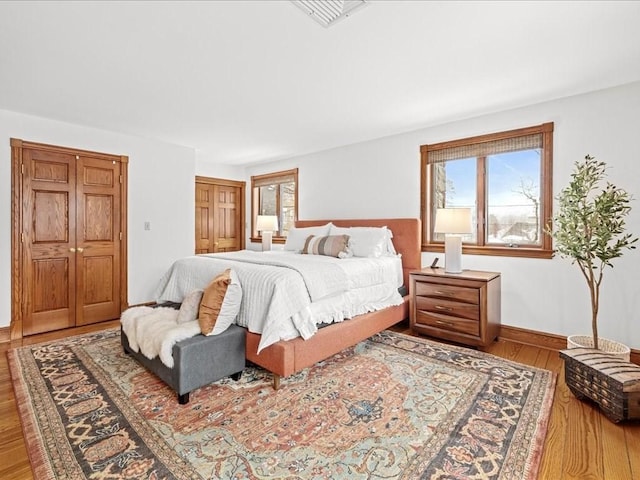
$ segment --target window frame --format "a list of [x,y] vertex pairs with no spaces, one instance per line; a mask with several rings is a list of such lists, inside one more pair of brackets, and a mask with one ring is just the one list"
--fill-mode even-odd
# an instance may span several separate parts
[[540,211],[542,236],[540,246],[485,245],[487,202],[486,156],[476,157],[477,172],[476,185],[476,214],[477,218],[476,233],[477,244],[463,243],[463,254],[539,258],[549,259],[553,257],[552,239],[545,231],[545,227],[551,221],[553,206],[552,178],[553,172],[553,121],[539,125],[432,144],[421,145],[420,150],[421,156],[420,183],[421,200],[420,208],[422,224],[422,252],[444,252],[444,242],[434,240],[432,207],[434,194],[434,178],[432,164],[428,163],[428,154],[433,151],[461,147],[536,134],[542,134],[542,155],[540,169]]
[[[298,220],[298,168],[258,175],[251,176],[251,242],[262,242],[262,235],[256,229],[257,216],[259,212],[260,201],[259,188],[265,184],[270,183],[279,185],[293,181],[295,185],[294,199],[295,203],[294,210],[294,222]],[[276,210],[278,213],[278,221],[279,231],[273,233],[272,243],[284,243],[287,237],[282,235],[282,217],[280,195],[280,189],[277,189],[276,198]]]

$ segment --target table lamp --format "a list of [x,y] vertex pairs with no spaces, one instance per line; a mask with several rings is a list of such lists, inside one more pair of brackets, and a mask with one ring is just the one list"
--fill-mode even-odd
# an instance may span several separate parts
[[462,234],[468,234],[472,233],[471,224],[471,208],[438,208],[436,212],[434,229],[434,233],[441,233],[445,234],[445,273],[462,273]]
[[272,236],[273,232],[278,230],[278,217],[274,215],[257,215],[256,230],[261,231],[262,243],[262,251],[270,251],[272,244]]

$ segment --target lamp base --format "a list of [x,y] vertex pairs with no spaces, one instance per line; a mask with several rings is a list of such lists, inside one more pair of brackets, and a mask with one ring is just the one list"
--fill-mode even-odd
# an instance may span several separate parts
[[458,235],[447,234],[445,237],[445,273],[462,273],[462,237]]
[[262,251],[271,251],[272,245],[272,232],[270,231],[263,231],[261,232],[262,238]]

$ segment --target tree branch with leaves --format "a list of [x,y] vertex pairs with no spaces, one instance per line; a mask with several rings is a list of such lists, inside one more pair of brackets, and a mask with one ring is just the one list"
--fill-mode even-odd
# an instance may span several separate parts
[[572,263],[576,263],[587,283],[590,294],[592,318],[592,331],[594,347],[598,349],[598,314],[600,303],[600,289],[605,269],[609,267],[613,268],[612,260],[622,256],[625,249],[634,249],[638,238],[626,231],[625,220],[631,209],[632,196],[626,191],[605,180],[607,165],[588,154],[582,162],[576,162],[569,184],[558,194],[558,209],[546,231],[554,240],[555,253],[563,257],[572,259]]

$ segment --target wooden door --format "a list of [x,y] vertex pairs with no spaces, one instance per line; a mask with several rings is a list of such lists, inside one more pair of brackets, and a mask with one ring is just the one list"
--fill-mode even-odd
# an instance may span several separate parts
[[196,240],[195,253],[197,254],[213,252],[214,241],[213,238],[213,211],[212,186],[206,183],[195,182],[195,192],[196,196],[195,203],[195,242]]
[[245,182],[202,177],[196,177],[196,187],[195,236],[196,240],[195,253],[210,253],[236,251],[244,248],[244,230],[243,226],[244,212],[244,200]]
[[122,310],[127,308],[126,291],[126,158],[33,143],[12,139],[13,174],[12,223],[13,227],[12,314],[11,334],[12,338],[118,318]]
[[120,183],[120,162],[78,155],[77,165],[77,186],[76,193],[77,211],[76,234],[76,269],[77,273],[76,288],[76,325],[81,325],[119,318],[120,314],[120,200],[119,195]]
[[236,251],[241,249],[240,238],[240,232],[242,229],[242,221],[240,215],[240,187],[222,185],[213,185],[213,209],[214,213],[213,230],[214,252],[223,252]]
[[74,326],[76,310],[76,282],[75,223],[76,215],[75,192],[75,156],[68,154],[25,149],[23,153],[23,189],[25,198],[23,214],[23,243],[24,247],[22,292],[24,296],[23,311],[23,335],[29,335]]

